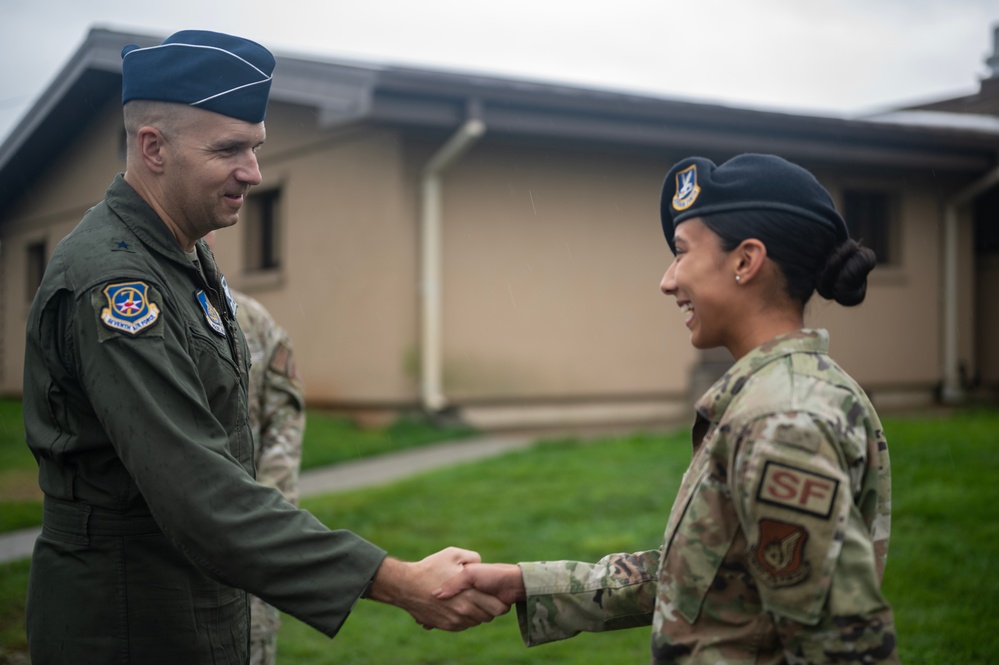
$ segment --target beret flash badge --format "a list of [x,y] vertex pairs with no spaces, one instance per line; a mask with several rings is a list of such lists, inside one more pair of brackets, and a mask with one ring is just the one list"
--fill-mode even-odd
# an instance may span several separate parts
[[102,309],[100,317],[103,323],[110,328],[133,336],[154,324],[160,316],[160,311],[157,305],[149,300],[147,295],[149,288],[144,282],[127,282],[109,285],[103,290],[108,306]]
[[672,203],[674,209],[679,210],[685,210],[694,204],[701,190],[697,181],[697,167],[695,163],[676,173],[676,188]]
[[804,558],[804,548],[808,538],[808,531],[800,526],[769,519],[760,519],[759,524],[759,541],[749,561],[761,576],[764,583],[773,588],[787,587],[800,583],[808,577],[811,571],[811,566]]
[[217,334],[223,337],[226,337],[225,327],[218,312],[209,300],[206,293],[202,290],[195,292],[195,297],[205,313],[205,318],[210,328]]

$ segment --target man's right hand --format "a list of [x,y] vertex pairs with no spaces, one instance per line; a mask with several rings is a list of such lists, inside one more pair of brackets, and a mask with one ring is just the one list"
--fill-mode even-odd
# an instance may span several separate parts
[[391,604],[405,610],[426,629],[436,628],[451,631],[461,631],[488,621],[509,611],[510,605],[487,593],[472,588],[443,597],[435,597],[432,592],[446,580],[461,572],[464,566],[482,560],[477,553],[459,548],[449,547],[418,562],[410,563],[390,558],[385,559],[375,575],[369,595],[371,599]]

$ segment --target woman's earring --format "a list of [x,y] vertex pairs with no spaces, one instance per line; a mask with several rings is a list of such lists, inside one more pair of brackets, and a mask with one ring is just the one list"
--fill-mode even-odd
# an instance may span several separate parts
[[736,282],[741,282],[741,275],[736,275],[735,278]]

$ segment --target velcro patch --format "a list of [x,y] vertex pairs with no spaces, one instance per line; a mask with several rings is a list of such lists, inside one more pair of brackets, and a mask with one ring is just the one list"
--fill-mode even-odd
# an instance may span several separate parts
[[269,367],[271,371],[294,380],[298,379],[297,369],[291,349],[286,341],[281,340],[275,348],[270,360]]
[[107,306],[101,309],[100,318],[104,325],[113,330],[134,336],[156,323],[160,316],[160,309],[149,297],[150,288],[146,283],[138,281],[109,284],[103,291]]
[[837,479],[774,461],[766,461],[757,493],[757,501],[828,519],[831,516],[839,483]]
[[211,330],[222,337],[226,337],[225,326],[220,315],[209,299],[207,294],[203,290],[199,290],[194,294],[205,315],[206,322]]
[[791,586],[800,583],[810,575],[811,567],[804,557],[805,547],[809,534],[803,526],[762,518],[759,522],[759,538],[754,554],[750,560],[766,585],[775,588]]

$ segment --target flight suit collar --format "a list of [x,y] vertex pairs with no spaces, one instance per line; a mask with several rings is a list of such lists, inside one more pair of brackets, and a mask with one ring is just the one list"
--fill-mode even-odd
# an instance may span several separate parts
[[193,267],[175,238],[153,209],[124,178],[123,174],[119,173],[108,188],[105,199],[108,205],[129,229],[149,248],[164,257],[188,267]]

